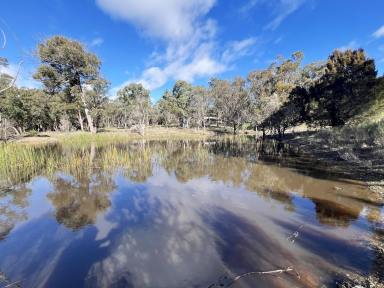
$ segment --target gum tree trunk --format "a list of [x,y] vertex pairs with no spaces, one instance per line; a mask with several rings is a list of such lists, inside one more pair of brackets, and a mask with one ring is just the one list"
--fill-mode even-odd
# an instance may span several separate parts
[[96,127],[94,126],[93,119],[88,108],[87,107],[85,99],[84,91],[82,91],[81,94],[81,100],[83,104],[84,108],[84,110],[88,124],[88,126],[90,130],[91,133],[96,133],[97,131]]
[[80,125],[81,131],[84,131],[84,127],[83,118],[81,114],[81,112],[82,111],[78,110],[78,120]]

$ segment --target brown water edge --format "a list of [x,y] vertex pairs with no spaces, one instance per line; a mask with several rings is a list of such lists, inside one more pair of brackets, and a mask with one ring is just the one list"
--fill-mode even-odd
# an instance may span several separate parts
[[[72,271],[73,284],[83,283],[85,277],[78,271],[85,271],[90,286],[119,282],[123,287],[143,287],[135,277],[149,281],[153,287],[204,287],[253,271],[267,271],[293,266],[299,275],[290,273],[274,276],[251,277],[238,280],[233,287],[254,287],[255,283],[264,287],[315,287],[332,285],[347,274],[351,275],[380,273],[380,259],[367,243],[380,235],[378,228],[382,222],[382,204],[372,199],[366,186],[350,180],[340,179],[330,172],[322,173],[310,159],[300,156],[300,151],[265,143],[226,140],[222,141],[186,141],[140,142],[125,144],[71,148],[59,146],[46,152],[56,154],[56,169],[35,171],[33,176],[13,185],[1,201],[8,229],[0,243],[0,269],[6,268],[13,279],[29,270],[29,283],[43,283],[45,287],[71,284],[66,277],[69,267],[74,266],[77,253],[87,256],[89,264],[75,264],[76,272]],[[100,218],[112,222],[114,227],[105,239],[92,240],[93,230],[100,226]],[[29,209],[52,207],[51,216],[31,217]],[[41,256],[48,254],[48,259],[59,259],[54,270],[48,273]],[[120,259],[121,254],[129,258],[124,265],[113,265],[115,272],[108,276],[105,269]],[[38,261],[33,266],[27,258],[33,250]],[[33,243],[42,242],[51,252],[44,252]],[[57,234],[65,236],[63,241],[52,241],[51,236]],[[95,247],[110,242],[108,251]],[[54,254],[57,249],[65,254]]]
[[287,144],[296,146],[304,153],[308,154],[324,163],[334,167],[336,173],[340,173],[351,179],[360,180],[375,188],[371,189],[384,198],[384,168],[383,149],[382,145],[374,144],[369,145],[362,139],[355,139],[357,135],[351,135],[349,139],[346,137],[340,140],[333,142],[329,139],[331,131],[306,131],[287,134],[283,142]]

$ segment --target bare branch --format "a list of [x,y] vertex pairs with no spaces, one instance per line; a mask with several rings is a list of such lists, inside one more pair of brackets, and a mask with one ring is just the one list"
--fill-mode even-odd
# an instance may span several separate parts
[[215,283],[209,286],[208,288],[221,287],[230,287],[235,284],[235,282],[243,278],[250,276],[271,276],[281,278],[279,275],[290,272],[295,272],[297,278],[299,279],[301,278],[300,276],[293,267],[289,266],[289,267],[282,269],[267,271],[250,272],[242,274],[231,279],[226,277],[225,276],[223,280],[226,282]]
[[17,72],[15,76],[11,82],[8,86],[2,89],[0,89],[0,94],[13,87],[17,80],[21,70],[21,67],[23,63],[23,61],[19,61],[21,62],[19,63]]

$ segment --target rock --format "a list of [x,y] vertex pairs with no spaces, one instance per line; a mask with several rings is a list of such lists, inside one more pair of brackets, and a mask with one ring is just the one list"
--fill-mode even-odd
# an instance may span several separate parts
[[369,189],[373,192],[383,197],[384,197],[384,187],[375,185],[371,185],[370,187],[369,185]]

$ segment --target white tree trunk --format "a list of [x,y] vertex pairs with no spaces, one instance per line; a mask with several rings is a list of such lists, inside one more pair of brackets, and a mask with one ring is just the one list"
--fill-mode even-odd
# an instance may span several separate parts
[[94,126],[93,119],[88,108],[87,107],[85,99],[84,91],[82,91],[81,94],[81,98],[84,108],[84,110],[88,124],[89,128],[91,133],[96,133],[97,131],[96,127]]
[[79,109],[78,114],[78,120],[80,125],[81,131],[84,131],[84,127],[83,118],[81,114],[81,112]]

